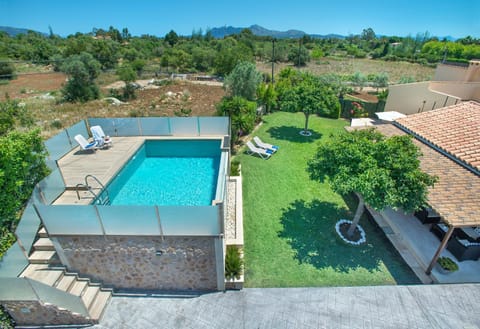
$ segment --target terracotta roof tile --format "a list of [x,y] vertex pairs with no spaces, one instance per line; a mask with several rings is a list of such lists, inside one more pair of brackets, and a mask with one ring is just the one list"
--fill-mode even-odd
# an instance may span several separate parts
[[[429,190],[428,201],[430,205],[441,215],[444,221],[453,226],[480,226],[480,203],[479,199],[480,193],[480,177],[469,170],[463,167],[443,154],[414,138],[414,143],[419,147],[423,155],[420,158],[422,170],[432,175],[436,175],[439,179],[435,186]],[[375,126],[379,131],[385,135],[389,136],[406,134],[405,132],[391,124],[383,124]]]
[[411,115],[404,118],[397,119],[395,123],[422,138],[474,168],[480,169],[480,103],[473,101],[469,101],[447,107]]

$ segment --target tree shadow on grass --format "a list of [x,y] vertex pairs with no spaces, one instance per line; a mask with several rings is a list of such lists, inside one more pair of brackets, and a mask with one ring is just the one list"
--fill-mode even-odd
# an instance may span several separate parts
[[388,246],[389,242],[384,240],[383,232],[375,232],[368,221],[362,217],[360,223],[367,233],[367,243],[359,246],[351,246],[342,241],[335,231],[335,222],[342,218],[351,219],[353,215],[352,211],[340,207],[336,204],[316,199],[308,203],[303,200],[297,200],[291,203],[289,207],[283,210],[281,221],[283,228],[279,233],[280,237],[286,239],[296,253],[295,257],[299,263],[305,263],[313,265],[317,269],[332,267],[337,271],[346,273],[359,268],[363,268],[372,272],[378,270],[383,262],[397,283],[405,284],[418,282],[412,272],[397,255],[391,253],[392,245]]
[[314,142],[318,140],[322,137],[322,134],[311,129],[307,129],[313,134],[310,136],[303,136],[299,133],[304,129],[299,127],[291,126],[281,126],[279,127],[271,127],[266,131],[274,138],[280,140],[288,140],[293,142],[302,143],[310,143]]

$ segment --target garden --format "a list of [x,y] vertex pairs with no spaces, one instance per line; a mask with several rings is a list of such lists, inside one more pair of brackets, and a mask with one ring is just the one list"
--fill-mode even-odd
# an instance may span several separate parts
[[242,168],[245,242],[244,253],[246,287],[294,287],[317,286],[349,286],[407,284],[417,284],[419,281],[387,239],[381,229],[364,214],[359,221],[366,233],[366,242],[357,247],[346,243],[335,233],[335,224],[340,219],[352,219],[358,202],[354,195],[343,197],[333,191],[328,182],[322,183],[310,179],[306,164],[314,156],[319,142],[329,138],[333,134],[340,134],[344,132],[343,127],[347,124],[345,120],[322,118],[315,115],[310,116],[309,125],[310,136],[303,136],[298,133],[304,128],[305,116],[301,113],[276,112],[263,117],[263,123],[250,136],[258,135],[262,140],[279,146],[279,150],[268,161],[241,151],[235,158],[240,161]]

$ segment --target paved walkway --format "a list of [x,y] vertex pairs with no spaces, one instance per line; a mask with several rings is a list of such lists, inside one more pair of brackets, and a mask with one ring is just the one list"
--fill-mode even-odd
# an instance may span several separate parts
[[96,329],[157,328],[270,328],[274,329],[315,328],[474,328],[480,328],[480,284],[459,284],[454,285],[383,286],[367,287],[301,288],[247,289],[240,291],[232,291],[206,294],[190,298],[160,297],[113,297],[99,325],[92,327]]

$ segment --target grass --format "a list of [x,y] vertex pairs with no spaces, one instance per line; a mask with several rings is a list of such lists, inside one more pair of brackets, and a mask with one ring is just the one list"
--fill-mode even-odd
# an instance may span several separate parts
[[278,112],[264,117],[264,122],[254,134],[266,141],[278,145],[280,150],[268,160],[246,154],[242,151],[235,157],[242,163],[245,246],[244,251],[246,287],[348,286],[419,283],[417,279],[395,250],[387,241],[382,232],[366,218],[362,218],[360,223],[367,233],[367,243],[360,247],[349,246],[340,240],[334,229],[336,221],[342,218],[351,219],[356,206],[356,199],[342,197],[332,191],[328,185],[313,181],[309,178],[306,168],[307,162],[313,155],[319,142],[333,133],[341,133],[346,122],[342,120],[334,120],[315,117],[310,117],[309,128],[313,133],[311,137],[304,137],[298,134],[304,124],[304,116],[300,113],[295,114]]
[[[434,75],[435,69],[427,66],[400,61],[393,62],[380,60],[365,59],[337,58],[327,57],[317,61],[311,60],[306,66],[300,69],[317,75],[334,72],[341,75],[352,74],[356,72],[360,72],[366,75],[384,72],[388,74],[390,84],[398,83],[401,78],[407,76],[412,77],[417,81],[423,81],[430,80]],[[271,73],[271,63],[266,63],[258,62],[256,68],[263,72]],[[275,75],[283,68],[287,66],[292,67],[292,63],[279,63],[275,65]]]

